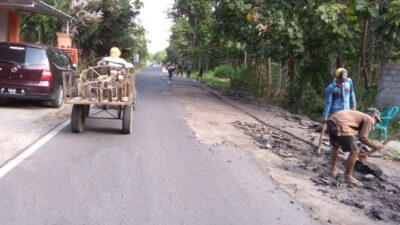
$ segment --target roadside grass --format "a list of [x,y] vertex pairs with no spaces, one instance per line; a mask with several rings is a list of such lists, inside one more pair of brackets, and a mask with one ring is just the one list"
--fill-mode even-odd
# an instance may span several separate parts
[[[209,83],[217,87],[226,89],[230,88],[230,79],[228,78],[219,78],[214,75],[213,71],[209,71],[203,74],[202,82],[205,83]],[[198,78],[199,71],[194,71],[191,76],[195,79],[199,81],[200,81],[200,78]]]
[[143,67],[135,67],[131,73],[133,74],[137,74]]

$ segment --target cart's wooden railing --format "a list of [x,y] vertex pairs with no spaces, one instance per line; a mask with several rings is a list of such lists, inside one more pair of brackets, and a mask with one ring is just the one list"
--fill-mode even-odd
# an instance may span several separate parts
[[71,72],[63,72],[64,103],[69,104],[93,104],[116,105],[129,105],[134,103],[136,97],[135,80],[135,75],[130,73],[128,69],[108,66],[96,66],[83,70],[77,77]]

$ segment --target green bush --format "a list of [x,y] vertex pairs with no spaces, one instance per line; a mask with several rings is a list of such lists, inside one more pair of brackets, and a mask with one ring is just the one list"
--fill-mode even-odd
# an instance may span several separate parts
[[219,78],[229,78],[231,73],[232,73],[232,72],[231,68],[227,65],[218,65],[220,66],[215,67],[213,73],[214,71],[214,76],[215,76]]
[[324,108],[324,99],[320,97],[317,93],[317,91],[312,85],[309,81],[306,85],[306,89],[304,95],[305,95],[304,99],[307,101],[301,101],[301,113],[305,114],[310,118],[317,121],[321,121],[322,117],[322,113]]
[[[247,75],[247,71],[246,66],[241,66],[243,67],[237,68],[237,73],[236,75],[234,71],[232,73],[231,84],[231,88],[234,90],[238,90],[245,91],[245,92],[249,91],[249,83]],[[233,70],[235,69],[231,69]]]
[[375,84],[368,89],[365,89],[364,87],[356,89],[356,90],[357,110],[362,111],[362,112],[371,107],[376,107],[376,98],[379,92],[378,88],[379,87]]
[[213,72],[211,71],[209,71],[203,74],[202,82],[209,83],[217,87],[225,88],[229,88],[230,86],[230,80],[222,80],[214,76]]

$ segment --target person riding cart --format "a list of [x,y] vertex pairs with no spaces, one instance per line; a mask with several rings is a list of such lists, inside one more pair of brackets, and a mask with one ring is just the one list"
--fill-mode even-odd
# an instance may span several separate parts
[[[125,69],[129,69],[133,68],[133,64],[129,63],[125,60],[122,58],[120,58],[121,52],[118,47],[112,47],[110,50],[110,55],[109,57],[105,57],[97,63],[99,67],[100,66],[101,66],[100,70],[100,74],[107,74],[114,80],[122,80],[124,79],[122,75],[123,74],[122,70]],[[104,76],[106,77],[100,78],[101,79],[108,79],[106,75]]]
[[110,50],[110,55],[109,57],[105,57],[97,63],[99,64],[98,65],[102,66],[109,65],[107,66],[118,67],[133,68],[133,64],[128,62],[122,58],[120,58],[121,52],[118,47],[112,47]]

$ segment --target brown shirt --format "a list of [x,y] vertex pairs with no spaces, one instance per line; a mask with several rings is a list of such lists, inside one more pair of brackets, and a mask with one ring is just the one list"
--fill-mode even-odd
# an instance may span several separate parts
[[332,120],[336,124],[338,131],[337,136],[345,136],[358,135],[360,141],[370,147],[377,149],[377,143],[372,141],[368,137],[369,133],[374,126],[374,122],[373,118],[369,115],[355,110],[344,110],[337,112],[330,116],[328,120]]

